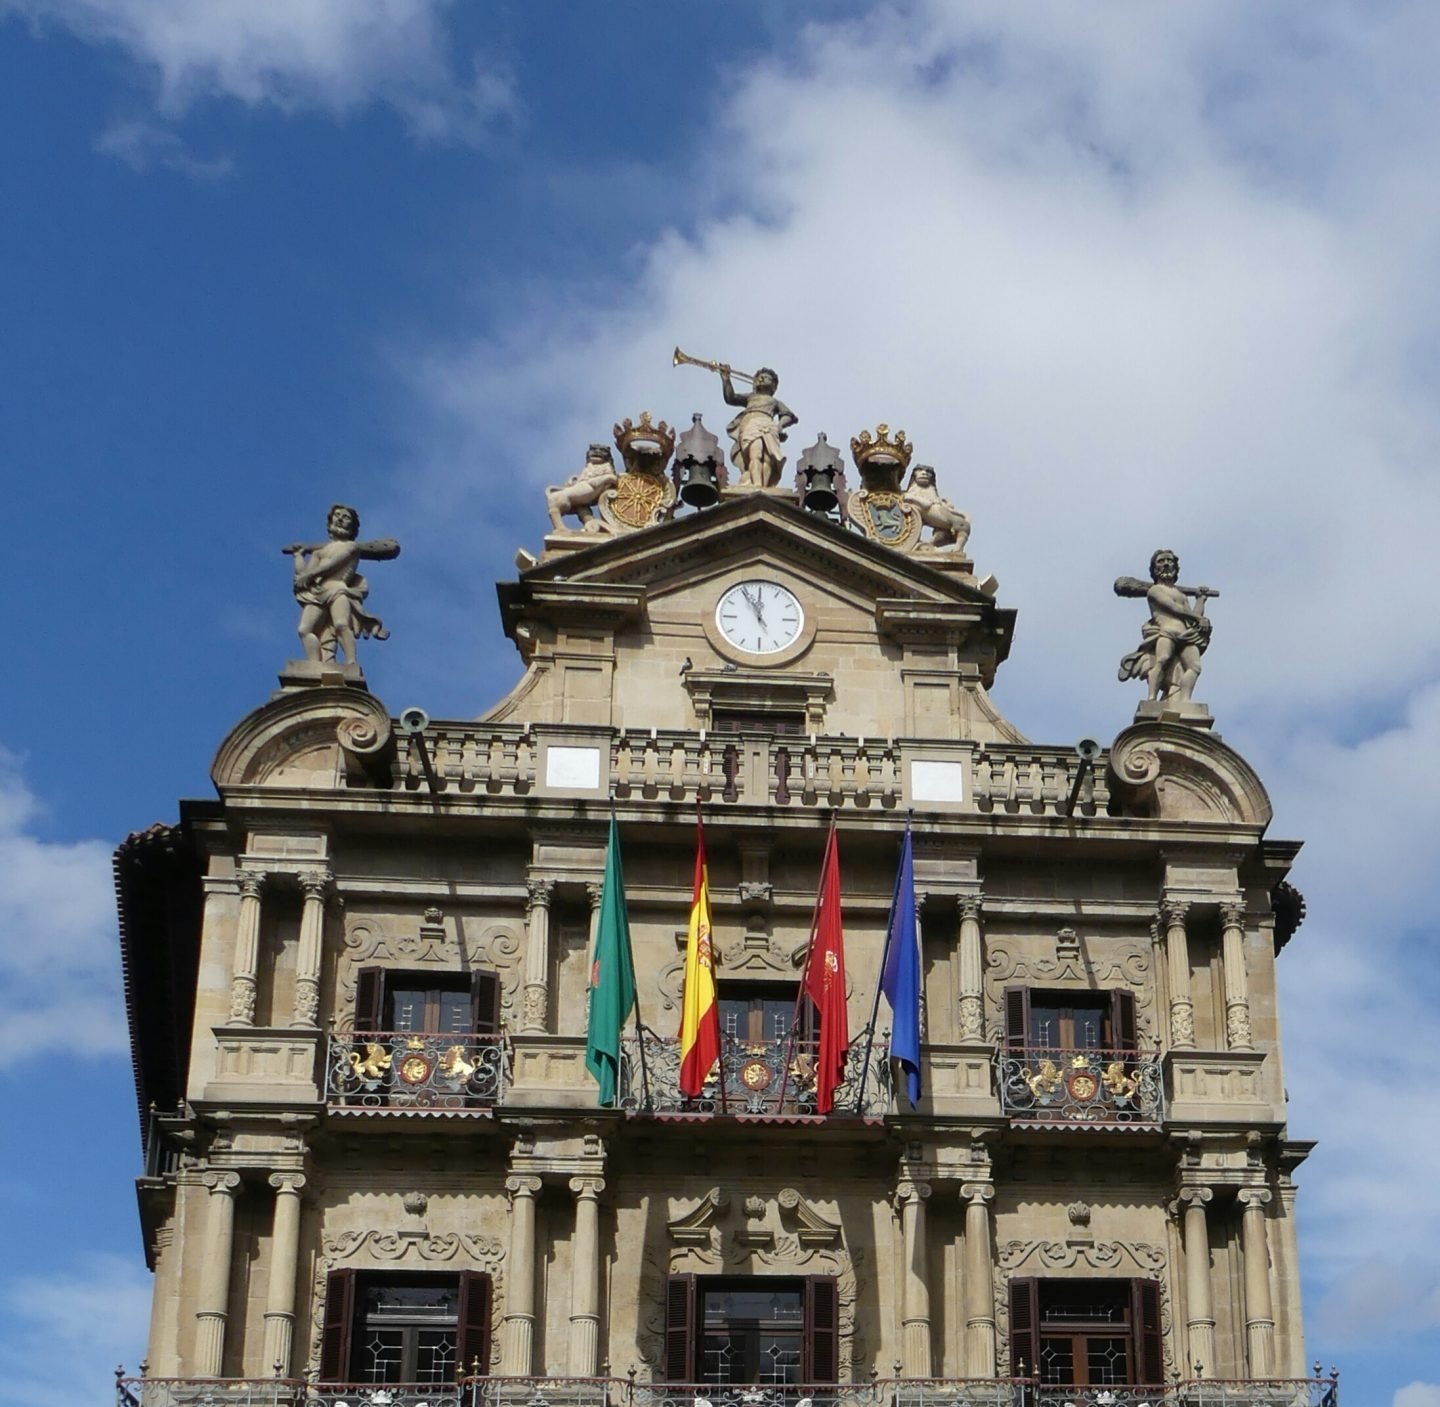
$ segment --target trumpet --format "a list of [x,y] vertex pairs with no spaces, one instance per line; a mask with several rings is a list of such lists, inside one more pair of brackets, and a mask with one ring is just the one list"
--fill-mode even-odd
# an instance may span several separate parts
[[733,378],[754,385],[754,377],[734,370],[718,362],[700,359],[686,354],[678,346],[673,350],[672,367],[684,364],[694,365],[717,373],[726,372]]

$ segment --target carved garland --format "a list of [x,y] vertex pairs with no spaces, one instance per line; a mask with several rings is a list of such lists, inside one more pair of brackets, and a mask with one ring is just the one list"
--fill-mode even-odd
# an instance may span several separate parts
[[489,1273],[492,1284],[492,1317],[491,1324],[492,1366],[497,1366],[500,1349],[499,1329],[504,1309],[504,1248],[497,1238],[455,1232],[434,1234],[423,1229],[346,1231],[323,1239],[312,1288],[310,1327],[309,1373],[313,1380],[319,1373],[323,1334],[323,1313],[328,1274],[341,1263],[358,1257],[375,1265],[396,1265],[411,1260],[431,1265],[452,1262],[458,1257],[469,1263],[465,1267]]
[[[337,983],[336,1027],[346,1029],[354,1020],[358,968],[368,963],[385,961],[409,965],[454,965],[457,945],[451,932],[440,923],[423,922],[417,929],[391,936],[378,918],[366,917],[347,924]],[[502,1014],[508,1027],[517,1024],[513,1019],[520,986],[520,961],[522,941],[518,923],[511,921],[487,922],[478,937],[464,939],[466,967],[490,968],[500,976]],[[455,922],[463,935],[467,925],[461,920]]]
[[1138,1277],[1157,1279],[1160,1285],[1162,1342],[1167,1377],[1177,1359],[1172,1345],[1173,1329],[1168,1273],[1168,1255],[1162,1247],[1142,1242],[1101,1242],[1086,1244],[1031,1239],[1002,1242],[998,1247],[997,1262],[1001,1273],[995,1281],[995,1309],[1000,1362],[1009,1363],[1008,1287],[1010,1278],[1025,1271],[1028,1264],[1034,1261],[1028,1273],[1072,1270],[1078,1265],[1091,1270],[1113,1272],[1130,1268]]
[[1031,959],[1018,956],[1004,942],[987,943],[987,966],[984,980],[989,1024],[989,1041],[1003,1041],[1003,990],[1006,985],[1027,980],[1058,986],[1070,984],[1089,990],[1123,986],[1135,992],[1138,1031],[1145,1043],[1155,1044],[1158,1040],[1153,1013],[1154,989],[1150,951],[1137,945],[1107,961],[1090,962],[1074,948],[1062,946],[1056,956]]

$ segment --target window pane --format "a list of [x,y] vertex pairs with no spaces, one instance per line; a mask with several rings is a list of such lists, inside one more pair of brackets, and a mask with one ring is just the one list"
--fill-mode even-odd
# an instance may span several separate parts
[[1122,1338],[1103,1338],[1091,1337],[1086,1340],[1088,1380],[1089,1384],[1123,1384],[1129,1382],[1128,1363],[1128,1342]]
[[1041,1381],[1048,1384],[1070,1384],[1074,1382],[1074,1363],[1073,1348],[1070,1338],[1042,1338],[1040,1355],[1039,1374]]
[[373,1383],[392,1383],[400,1381],[404,1333],[398,1329],[387,1330],[371,1329],[364,1335],[361,1381]]
[[472,1030],[472,1007],[468,992],[443,992],[437,993],[439,1006],[437,1030],[442,1033],[466,1034]]
[[446,1330],[419,1330],[417,1334],[415,1381],[422,1383],[453,1383],[455,1379],[456,1332],[452,1329]]

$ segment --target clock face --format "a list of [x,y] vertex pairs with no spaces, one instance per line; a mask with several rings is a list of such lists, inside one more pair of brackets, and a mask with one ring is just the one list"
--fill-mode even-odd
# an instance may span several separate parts
[[762,580],[752,580],[740,583],[724,593],[716,607],[716,624],[724,639],[738,649],[757,655],[773,654],[786,648],[799,637],[804,623],[803,609],[794,593],[778,583]]

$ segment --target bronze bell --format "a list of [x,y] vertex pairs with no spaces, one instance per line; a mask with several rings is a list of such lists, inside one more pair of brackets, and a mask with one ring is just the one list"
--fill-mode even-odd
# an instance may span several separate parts
[[695,509],[709,508],[718,502],[723,482],[718,471],[723,463],[717,438],[704,427],[700,413],[692,415],[692,428],[680,437],[675,460],[674,472],[681,501]]
[[806,510],[817,513],[827,514],[833,511],[838,505],[839,500],[834,487],[835,470],[821,468],[813,471],[809,476],[803,499],[803,505]]
[[719,492],[713,463],[703,460],[694,460],[687,462],[681,461],[685,475],[685,480],[679,492],[680,499],[689,506],[698,509],[711,507],[719,500]]
[[843,463],[823,432],[818,435],[816,443],[804,451],[797,467],[803,507],[813,513],[828,515],[838,507],[840,500],[839,490],[843,480]]

